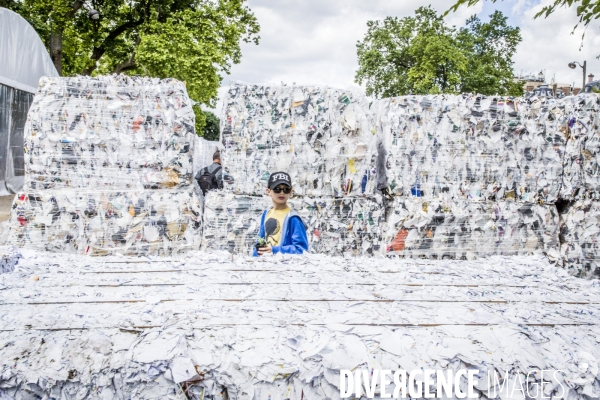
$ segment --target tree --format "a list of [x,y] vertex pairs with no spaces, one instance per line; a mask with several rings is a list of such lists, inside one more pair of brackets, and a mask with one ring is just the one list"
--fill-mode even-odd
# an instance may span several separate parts
[[454,31],[445,25],[442,18],[437,16],[433,9],[422,7],[415,11],[415,17],[408,17],[401,19],[389,16],[382,21],[367,21],[368,31],[363,41],[357,43],[357,51],[359,66],[355,79],[360,84],[365,83],[368,95],[388,97],[411,93],[457,92],[458,74],[466,69],[466,60],[454,39]]
[[240,41],[258,43],[259,24],[249,8],[244,5],[244,0],[9,0],[1,0],[31,23],[47,46],[57,70],[63,75],[90,75],[116,73],[138,74],[162,78],[173,77],[186,82],[189,95],[195,101],[196,127],[200,132],[206,120],[200,105],[215,106],[222,73],[228,73],[232,64],[239,63],[241,58]]
[[512,58],[516,51],[517,46],[521,40],[520,29],[507,25],[507,18],[499,11],[495,11],[490,17],[490,22],[482,23],[475,15],[467,20],[466,27],[460,29],[457,38],[469,60],[468,67],[468,73],[463,76],[461,92],[476,92],[488,95],[499,94],[522,95],[522,84],[515,81],[512,66]]
[[206,118],[206,124],[203,130],[203,135],[204,139],[211,141],[218,141],[220,138],[220,121],[218,117],[213,113],[209,111],[204,111]]
[[491,16],[490,22],[483,23],[475,17],[468,19],[466,27],[459,30],[446,25],[442,17],[429,7],[421,7],[415,11],[415,16],[399,19],[395,17],[388,17],[382,21],[369,21],[367,33],[362,41],[357,43],[357,51],[359,68],[354,79],[360,84],[365,83],[368,95],[387,97],[408,94],[475,92],[488,95],[497,94],[522,95],[522,89],[512,81],[512,57],[521,38],[519,29],[508,26],[505,17],[498,11]]

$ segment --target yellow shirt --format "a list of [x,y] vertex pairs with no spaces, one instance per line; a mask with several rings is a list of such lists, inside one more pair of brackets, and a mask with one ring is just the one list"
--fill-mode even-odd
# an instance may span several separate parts
[[272,246],[276,246],[280,245],[281,239],[281,232],[284,220],[288,213],[290,212],[291,208],[287,207],[286,209],[280,210],[275,210],[273,207],[269,210],[265,218],[265,224],[264,224],[266,240],[268,244]]

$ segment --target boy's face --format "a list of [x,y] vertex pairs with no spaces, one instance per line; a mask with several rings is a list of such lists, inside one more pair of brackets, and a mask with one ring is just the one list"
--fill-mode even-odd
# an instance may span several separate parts
[[[272,200],[275,205],[285,205],[290,197],[292,196],[293,190],[292,188],[283,184],[281,184],[273,189],[267,189],[267,194]],[[289,194],[284,192],[289,191]]]

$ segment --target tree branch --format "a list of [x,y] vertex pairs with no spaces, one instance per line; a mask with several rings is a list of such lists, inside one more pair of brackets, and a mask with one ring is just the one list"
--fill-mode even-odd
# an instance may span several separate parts
[[120,64],[114,69],[113,73],[118,74],[119,74],[125,71],[137,68],[137,65],[134,58],[135,54],[131,54],[133,55],[126,61]]
[[73,3],[71,11],[70,10],[66,17],[70,19],[74,17],[76,12],[82,8],[85,2],[86,1],[79,0],[77,0]]
[[123,33],[140,25],[145,22],[145,17],[137,21],[129,21],[119,26],[112,31],[104,40],[100,46],[94,47],[91,58],[93,62],[91,66],[86,68],[82,73],[82,75],[90,75],[97,67],[97,61],[103,56],[106,51],[107,45]]
[[[137,65],[135,61],[135,49],[128,60],[116,66],[113,72],[113,73],[118,74],[124,71],[125,71],[137,68]],[[140,38],[138,37],[135,42],[136,46],[140,44]]]

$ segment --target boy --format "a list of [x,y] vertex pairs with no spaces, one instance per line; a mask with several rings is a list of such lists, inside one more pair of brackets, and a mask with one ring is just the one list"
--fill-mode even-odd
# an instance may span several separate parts
[[272,208],[263,212],[260,226],[259,237],[265,239],[266,245],[259,248],[255,247],[253,255],[258,256],[270,253],[297,254],[301,254],[308,251],[308,241],[305,227],[300,216],[286,204],[293,192],[290,175],[284,172],[277,172],[270,175],[268,183],[267,194],[272,200],[273,204]]

